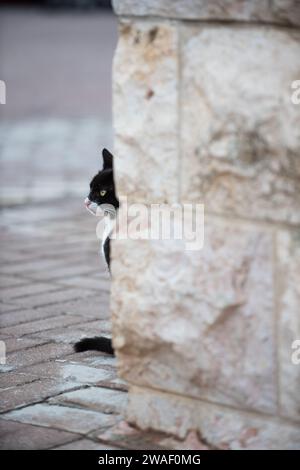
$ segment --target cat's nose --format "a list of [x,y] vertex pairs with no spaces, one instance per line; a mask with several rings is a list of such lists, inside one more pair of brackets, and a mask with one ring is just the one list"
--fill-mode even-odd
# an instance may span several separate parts
[[91,202],[88,197],[86,199],[85,197],[84,203],[86,207],[89,207],[91,203]]

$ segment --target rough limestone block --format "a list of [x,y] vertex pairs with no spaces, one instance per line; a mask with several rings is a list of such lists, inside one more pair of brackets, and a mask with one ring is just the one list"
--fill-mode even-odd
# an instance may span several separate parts
[[139,202],[149,201],[156,202],[172,202],[178,199],[178,184],[177,179],[178,157],[177,145],[178,137],[177,88],[178,65],[177,44],[177,28],[171,24],[136,21],[138,22],[122,22],[120,26],[120,37],[114,60],[114,100],[115,150],[117,157],[115,161],[115,176],[118,194],[127,195],[130,201]]
[[204,249],[200,251],[186,251],[182,241],[114,240],[112,271],[113,276],[112,297],[113,329],[114,344],[118,353],[120,375],[131,383],[157,388],[238,407],[271,412],[276,412],[275,358],[273,331],[273,236],[271,232],[239,226],[232,223],[230,227],[215,219],[206,219]]
[[283,24],[300,25],[300,5],[298,0],[212,0],[113,0],[113,5],[117,14],[122,15],[147,16],[151,15],[172,18],[199,20],[231,20],[251,22],[268,22],[278,24]]
[[130,391],[127,415],[128,420],[142,429],[152,429],[167,432],[183,439],[192,429],[197,432],[200,440],[204,440],[210,447],[216,447],[222,449],[259,449],[268,450],[289,449],[300,450],[300,437],[299,426],[291,422],[275,418],[266,419],[266,416],[241,411],[196,400],[152,390],[148,390],[133,386]]
[[188,26],[182,28],[182,131],[182,200],[204,201],[207,210],[224,214],[236,214],[242,217],[300,224],[300,106],[291,103],[291,83],[300,76],[300,32],[266,28],[231,26]]
[[[278,330],[279,340],[279,358],[280,410],[282,414],[294,419],[300,420],[300,363],[296,364],[292,363],[292,353],[296,351],[292,347],[292,343],[296,340],[300,340],[300,231],[294,231],[290,232],[281,230],[278,235],[277,241],[278,276],[277,285],[279,316]],[[298,352],[298,359],[300,355]]]

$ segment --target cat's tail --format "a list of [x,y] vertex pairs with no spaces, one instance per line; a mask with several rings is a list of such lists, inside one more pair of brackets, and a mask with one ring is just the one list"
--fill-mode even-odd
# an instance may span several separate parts
[[96,337],[88,338],[90,337],[83,338],[79,341],[74,344],[74,348],[75,352],[82,352],[92,350],[103,352],[107,353],[111,355],[114,355],[114,350],[112,346],[112,342],[110,338],[105,337],[101,336],[103,337]]

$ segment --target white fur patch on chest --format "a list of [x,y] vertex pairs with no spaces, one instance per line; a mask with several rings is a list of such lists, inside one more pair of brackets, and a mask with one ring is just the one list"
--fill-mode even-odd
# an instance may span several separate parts
[[104,257],[104,247],[105,241],[109,238],[113,231],[115,226],[115,217],[112,215],[108,213],[104,215],[104,229],[102,239],[101,247],[101,251]]

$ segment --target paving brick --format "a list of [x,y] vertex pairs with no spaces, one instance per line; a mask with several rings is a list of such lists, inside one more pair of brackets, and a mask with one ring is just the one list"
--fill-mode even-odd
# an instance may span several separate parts
[[[1,274],[0,277],[0,285],[1,289],[3,288],[20,286],[28,284],[28,281],[24,280],[24,279],[13,276]],[[2,244],[2,250],[6,248],[3,245]]]
[[63,313],[63,307],[57,308],[57,304],[55,309],[52,309],[52,306],[48,306],[40,308],[23,309],[19,306],[19,310],[12,312],[7,313],[3,313],[0,317],[0,323],[2,328],[10,326],[19,325],[24,323],[51,317],[52,316],[56,316],[61,313]]
[[11,388],[9,390],[4,390],[0,391],[0,411],[3,412],[11,410],[36,403],[46,399],[47,398],[78,387],[78,384],[72,382],[44,379]]
[[127,382],[123,380],[118,377],[117,377],[111,381],[110,382],[108,385],[110,387],[117,390],[124,391],[128,391],[128,386]]
[[37,339],[17,338],[13,337],[13,338],[8,337],[8,338],[4,340],[6,345],[6,352],[9,353],[25,349],[27,349],[34,346],[45,344],[47,343],[47,340],[41,339]]
[[[26,233],[23,232],[18,235],[22,237],[22,251],[16,251],[15,247],[13,247],[10,239],[8,243],[2,241],[1,246],[5,251],[2,250],[0,255],[1,265],[1,277],[6,277],[11,276],[15,277],[45,270],[51,271],[63,266],[70,265],[78,266],[89,259],[89,269],[101,268],[101,257],[98,253],[99,249],[99,242],[92,237],[88,237],[84,234],[77,233],[75,238],[73,234],[66,233],[59,222],[56,229],[62,233],[59,237],[48,228],[43,230],[46,233],[38,233],[39,237],[31,237],[26,240]],[[33,226],[27,226],[36,232],[41,231],[41,224]],[[77,229],[73,223],[73,231]],[[15,230],[11,226],[10,231]]]
[[93,384],[112,379],[115,377],[115,372],[111,370],[99,369],[79,364],[70,364],[68,358],[60,360],[60,362],[54,361],[23,368],[19,372],[26,374],[30,374],[38,378],[43,378],[62,379],[65,381],[71,381],[80,384]]
[[[47,236],[42,237],[31,234],[30,237],[27,237],[23,246],[27,252],[32,251],[35,253],[42,254],[43,257],[49,251],[49,256],[53,256],[60,257],[61,254],[67,252],[68,248],[76,254],[82,245],[86,247],[90,245],[92,250],[93,246],[99,247],[99,242],[95,239],[93,234],[88,236],[77,233],[77,228],[81,221],[76,222],[74,219],[74,228],[72,233],[64,237],[63,242],[61,236],[57,236],[53,233],[51,237]],[[94,228],[91,228],[92,232],[94,233]],[[1,239],[1,233],[0,235],[0,241]],[[95,249],[94,252],[95,255]]]
[[98,291],[102,290],[103,291],[109,292],[110,287],[110,283],[108,279],[99,278],[88,276],[76,276],[78,277],[73,277],[65,279],[62,279],[60,282],[61,285],[72,286],[76,286],[81,288],[85,288],[84,287]]
[[0,323],[2,328],[45,318],[55,317],[61,314],[72,315],[78,315],[87,320],[99,320],[109,318],[109,300],[108,295],[101,295],[97,294],[86,298],[75,299],[70,301],[57,304],[48,305],[43,307],[23,309],[19,306],[17,311],[2,314],[0,318]]
[[[21,306],[17,304],[10,302],[0,302],[0,314],[4,314],[10,312],[16,311],[21,309]],[[0,320],[1,322],[1,317]]]
[[30,334],[46,330],[50,330],[58,327],[62,328],[67,325],[71,325],[81,323],[82,319],[77,315],[60,315],[60,316],[43,319],[30,322],[23,323],[8,327],[2,329],[2,333],[6,335],[14,336],[19,337]]
[[79,439],[79,440],[53,448],[52,450],[106,450],[121,450],[121,448],[110,446],[103,443],[93,441],[89,439]]
[[6,301],[6,300],[22,298],[25,296],[32,296],[35,294],[54,291],[55,290],[59,290],[59,286],[49,284],[49,283],[28,282],[22,286],[18,285],[13,287],[9,287],[1,290],[0,294],[2,300]]
[[91,295],[91,291],[87,289],[69,288],[60,288],[59,290],[38,294],[40,295],[32,295],[20,298],[14,299],[14,304],[20,305],[24,308],[37,307],[49,305],[64,302],[75,299],[87,297]]
[[[7,208],[2,209],[2,217],[8,225],[12,225],[13,223],[18,224],[22,223],[27,224],[41,223],[43,221],[60,220],[64,221],[66,218],[66,209],[72,209],[72,214],[76,213],[76,208],[78,210],[77,204],[73,205],[70,199],[65,205],[61,199],[58,205],[52,202],[45,202],[41,204],[28,204]],[[34,237],[34,231],[31,235]]]
[[0,372],[2,373],[6,373],[12,371],[14,368],[12,366],[4,365],[0,365]]
[[100,320],[109,318],[109,296],[105,293],[94,293],[88,297],[84,299],[80,299],[75,302],[70,302],[65,304],[60,307],[62,311],[66,313],[70,313],[74,315],[82,315],[85,317],[87,316],[96,318]]
[[88,297],[75,299],[70,301],[57,304],[48,305],[43,308],[43,311],[47,312],[49,317],[50,316],[61,313],[65,314],[78,315],[83,316],[83,318],[98,319],[100,320],[109,318],[109,296],[105,293],[98,293],[92,292]]
[[68,354],[73,351],[69,345],[46,344],[37,347],[33,347],[28,349],[15,352],[7,355],[7,366],[15,370],[20,369],[23,367],[43,362],[47,362],[54,359],[60,358]]
[[34,424],[47,427],[51,427],[77,433],[85,434],[97,429],[110,427],[118,421],[118,418],[113,415],[109,415],[93,411],[54,405],[44,404],[38,404],[12,411],[1,416],[5,419],[21,422]]
[[109,317],[109,296],[105,293],[98,293],[94,292],[89,297],[79,298],[55,304],[47,305],[40,307],[26,308],[23,312],[20,306],[15,306],[16,312],[9,312],[9,316],[3,313],[0,318],[1,324],[8,325],[19,323],[20,319],[19,315],[22,315],[22,321],[30,321],[35,319],[51,317],[52,316],[56,316],[60,314],[67,314],[82,315],[87,318],[94,319],[104,319]]
[[[71,363],[88,365],[93,367],[100,368],[107,367],[116,369],[117,364],[117,360],[115,356],[107,355],[109,354],[103,354],[92,352],[87,353],[83,353],[79,354],[76,353],[71,356],[68,356],[68,361]],[[84,354],[88,354],[87,356]]]
[[68,328],[58,328],[40,332],[30,336],[36,338],[42,339],[50,341],[73,344],[83,337],[88,336],[94,336],[101,335],[110,336],[111,325],[110,322],[103,320],[90,321],[83,324],[84,320],[84,317],[78,317],[78,322],[81,324],[67,327]]
[[6,263],[4,264],[10,265],[18,263],[18,264],[35,260],[36,259],[40,258],[43,256],[38,256],[33,252],[27,252],[22,249],[23,250],[16,250],[16,247],[11,248],[11,244],[3,243],[2,246],[4,249],[0,255],[1,263]]
[[115,378],[114,378],[111,380],[106,380],[100,381],[94,384],[95,386],[103,388],[107,388],[113,390],[124,392],[128,392],[128,384],[117,377],[115,373]]
[[30,275],[30,279],[41,281],[55,281],[63,279],[67,279],[69,277],[85,275],[86,276],[93,275],[98,272],[99,268],[91,266],[90,263],[84,262],[86,263],[78,263],[74,265],[67,265],[64,261],[64,264],[56,269],[52,269],[51,271],[47,271],[32,273]]
[[127,401],[127,394],[123,392],[97,387],[90,387],[66,393],[65,393],[57,397],[55,397],[50,400],[51,403],[76,405],[86,409],[93,409],[104,413],[113,414],[124,413]]
[[29,374],[22,374],[12,372],[10,373],[1,374],[0,377],[0,389],[1,391],[9,389],[17,386],[22,385],[33,382],[39,380],[37,376]]
[[[60,259],[69,258],[73,259],[77,256],[79,251],[84,255],[88,256],[90,259],[94,257],[97,250],[99,246],[99,242],[98,242],[93,238],[86,240],[79,239],[71,241],[68,237],[63,243],[52,238],[51,243],[43,244],[41,245],[37,242],[34,247],[34,252],[36,257],[41,257],[45,256],[45,251],[48,257],[59,257]],[[26,243],[26,249],[25,251],[27,256],[33,256],[33,247],[30,241],[29,243]]]
[[71,441],[80,442],[77,434],[57,430],[38,426],[0,419],[0,450],[42,450],[51,448],[60,444],[60,448],[67,443],[71,443]]
[[67,363],[71,365],[80,365],[94,369],[106,370],[110,375],[106,377],[104,376],[97,380],[96,381],[96,376],[94,376],[95,380],[89,382],[97,386],[102,387],[109,388],[113,390],[118,390],[124,392],[128,391],[128,384],[117,376],[116,365],[116,358],[107,355],[107,359],[109,359],[109,362],[101,361],[98,362],[96,359],[101,359],[101,355],[104,360],[104,352],[103,354],[92,351],[83,353],[70,355],[67,356]]
[[73,276],[78,276],[77,271],[84,270],[88,267],[90,271],[99,270],[98,256],[94,259],[97,250],[91,249],[91,245],[89,242],[89,249],[85,246],[82,248],[80,243],[76,243],[76,251],[72,245],[68,251],[68,244],[65,250],[60,251],[59,249],[57,253],[57,247],[53,248],[49,253],[53,258],[59,258],[65,262],[64,267],[72,267],[72,266],[76,269],[76,273],[73,272]]
[[[62,243],[60,237],[52,236],[51,237],[47,236],[38,236],[34,233],[30,233],[29,235],[23,234],[22,247],[23,251],[28,254],[32,253],[32,260],[37,255],[36,259],[40,258],[44,258],[46,253],[49,257],[53,256],[53,253],[58,253],[59,255],[64,248],[69,246],[73,248],[73,250],[81,243],[88,243],[87,241],[83,240],[78,236],[65,237],[64,243]],[[18,235],[11,232],[8,238],[2,242],[3,245],[9,247],[11,244],[11,239],[17,243],[19,239]],[[0,242],[3,236],[3,231],[0,234]],[[8,225],[8,226],[11,231],[11,225]],[[47,250],[49,250],[49,256],[47,251]],[[35,208],[38,206],[34,206]]]
[[[27,309],[23,309],[19,306],[19,310],[13,312],[5,313],[1,314],[0,319],[1,328],[17,325],[21,325],[23,323],[30,322],[38,319],[47,318],[52,315],[48,312],[48,308]],[[57,316],[56,315],[61,312],[55,312],[53,316]]]
[[11,264],[13,265],[1,265],[0,272],[3,274],[12,274],[25,275],[30,273],[48,271],[52,268],[56,268],[60,266],[63,266],[64,262],[59,259],[39,259],[37,260],[32,260]]

